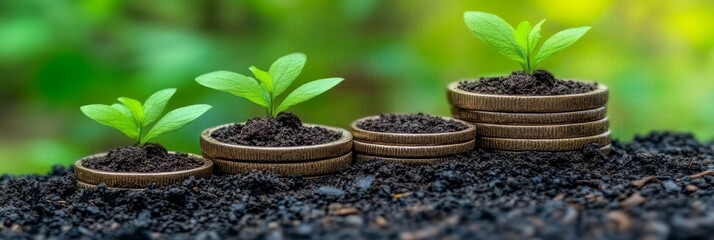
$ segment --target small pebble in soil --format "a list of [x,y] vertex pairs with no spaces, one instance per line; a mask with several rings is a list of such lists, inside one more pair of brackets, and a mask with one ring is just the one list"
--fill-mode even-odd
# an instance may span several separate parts
[[341,133],[321,127],[314,127],[304,126],[299,118],[292,113],[282,112],[275,118],[265,117],[249,119],[245,124],[234,124],[217,130],[213,132],[212,137],[219,141],[231,144],[240,145],[266,147],[285,147],[314,145],[332,142],[337,140],[342,137]]
[[521,71],[517,71],[508,76],[494,77],[487,77],[481,78],[477,81],[470,80],[460,82],[458,88],[465,91],[484,94],[505,95],[545,96],[586,93],[598,89],[596,84],[567,80],[560,80],[555,78],[551,73],[544,70],[537,70],[532,74],[527,74]]
[[441,133],[462,131],[468,127],[466,125],[450,119],[449,120],[434,116],[422,113],[415,114],[382,114],[377,118],[364,120],[357,123],[357,127],[365,130],[379,132],[402,133],[412,133],[417,134],[421,133],[425,134],[434,133]]
[[94,157],[86,159],[82,162],[82,166],[92,169],[113,172],[140,172],[144,173],[167,172],[184,170],[197,168],[203,165],[203,161],[197,158],[190,157],[188,154],[178,153],[173,154],[168,152],[161,144],[148,143],[143,146],[136,146],[122,147],[109,151],[106,156],[100,157]]

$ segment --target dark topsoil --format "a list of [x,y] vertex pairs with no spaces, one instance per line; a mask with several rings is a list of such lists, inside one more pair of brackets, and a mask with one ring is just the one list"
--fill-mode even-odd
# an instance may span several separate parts
[[357,127],[370,131],[396,133],[421,133],[425,134],[432,133],[438,133],[455,132],[463,130],[467,128],[467,126],[453,120],[446,120],[442,118],[420,113],[415,114],[382,114],[379,118],[362,121],[357,123]]
[[258,172],[233,176],[214,176],[208,179],[188,180],[172,186],[141,191],[111,191],[104,187],[93,190],[76,189],[71,171],[58,166],[48,175],[20,177],[0,176],[0,239],[55,238],[123,238],[127,239],[160,238],[182,239],[259,238],[272,239],[295,238],[330,239],[373,238],[407,239],[521,239],[528,238],[551,239],[640,239],[648,236],[654,239],[712,239],[714,231],[714,145],[698,143],[690,134],[651,133],[628,144],[613,143],[613,154],[606,158],[593,145],[580,152],[566,154],[538,153],[516,154],[475,151],[457,156],[451,161],[437,165],[413,167],[379,162],[351,167],[342,174],[314,181],[297,178],[280,179],[271,174]]
[[170,154],[162,145],[150,143],[143,146],[144,147],[136,146],[122,147],[109,151],[106,156],[100,157],[88,158],[82,162],[82,166],[92,169],[115,172],[139,172],[144,173],[167,172],[185,170],[197,168],[203,165],[203,161],[199,159],[190,157],[186,154],[182,153]]
[[544,70],[537,70],[531,75],[527,74],[521,71],[517,71],[508,76],[502,77],[498,77],[482,78],[477,81],[461,81],[458,88],[465,91],[484,94],[507,95],[542,96],[546,96],[572,94],[586,93],[597,89],[597,84],[587,83],[569,80],[561,80],[557,79],[550,73]]
[[304,126],[299,118],[295,115],[291,113],[282,112],[275,118],[264,117],[251,119],[243,124],[234,124],[217,130],[213,132],[212,137],[219,141],[231,144],[264,147],[285,147],[314,145],[326,143],[338,140],[343,135],[339,132],[320,127],[312,127]]

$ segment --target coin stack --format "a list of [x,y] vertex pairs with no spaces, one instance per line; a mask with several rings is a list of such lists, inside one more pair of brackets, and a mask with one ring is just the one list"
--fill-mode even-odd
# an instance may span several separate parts
[[454,118],[460,119],[473,123],[477,129],[477,146],[481,148],[504,151],[536,151],[551,152],[579,150],[592,143],[597,144],[605,154],[609,154],[610,148],[610,137],[609,124],[606,111],[606,106],[608,98],[608,89],[603,85],[598,85],[597,89],[588,93],[548,96],[518,96],[481,94],[464,91],[458,88],[458,82],[454,82],[448,86],[448,96]]
[[[342,137],[335,141],[323,144],[305,146],[285,147],[260,147],[230,144],[219,141],[211,137],[213,132],[223,127],[229,126],[230,124],[206,130],[201,134],[201,147],[204,157],[214,162],[214,169],[216,173],[231,174],[239,174],[251,171],[267,171],[275,173],[281,176],[295,176],[314,177],[334,174],[348,167],[353,162],[352,149],[352,134],[344,129],[320,126],[341,133]],[[308,126],[319,126],[315,125],[304,124]]]
[[421,165],[437,163],[448,160],[450,156],[472,150],[475,146],[476,129],[474,125],[460,120],[453,119],[468,127],[461,131],[453,132],[421,134],[401,133],[379,132],[366,130],[358,127],[358,123],[370,119],[379,118],[379,116],[371,116],[354,121],[351,126],[354,137],[354,147],[356,163],[364,163],[376,160],[411,165]]

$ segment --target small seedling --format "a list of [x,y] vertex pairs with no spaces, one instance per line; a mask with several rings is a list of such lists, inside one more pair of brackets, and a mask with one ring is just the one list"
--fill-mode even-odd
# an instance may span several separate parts
[[123,97],[118,98],[119,103],[111,105],[96,104],[86,105],[80,108],[85,115],[101,124],[112,127],[120,131],[136,141],[141,147],[149,140],[154,138],[164,133],[178,129],[190,123],[199,117],[212,107],[204,104],[193,105],[176,109],[167,113],[157,122],[153,126],[149,131],[144,131],[154,122],[160,117],[170,99],[176,91],[176,88],[161,90],[155,93],[148,98],[143,105],[138,101],[134,99]]
[[306,56],[302,53],[294,53],[278,58],[270,67],[268,73],[252,65],[249,69],[258,80],[253,78],[236,73],[227,71],[217,71],[201,75],[195,79],[200,84],[210,88],[230,93],[246,99],[263,107],[269,117],[275,117],[281,112],[296,104],[306,101],[332,88],[345,79],[341,78],[329,78],[317,80],[307,83],[299,87],[292,92],[278,105],[277,102],[277,97],[289,87],[301,72],[306,62]]
[[531,74],[542,61],[554,54],[559,52],[573,44],[583,36],[590,28],[589,26],[567,29],[557,33],[552,36],[543,43],[537,54],[534,54],[541,37],[541,27],[545,20],[542,20],[533,27],[528,21],[521,22],[515,29],[504,20],[496,15],[482,12],[464,12],[465,23],[474,35],[497,49],[499,53],[513,60],[518,61],[525,72]]

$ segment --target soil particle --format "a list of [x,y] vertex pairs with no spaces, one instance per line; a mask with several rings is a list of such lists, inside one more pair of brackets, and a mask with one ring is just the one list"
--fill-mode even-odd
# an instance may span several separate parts
[[[206,179],[191,179],[167,187],[152,187],[143,191],[112,191],[104,185],[92,190],[77,189],[71,169],[56,166],[48,175],[4,176],[0,181],[0,239],[41,239],[51,237],[61,239],[150,239],[154,238],[175,239],[225,238],[250,239],[424,239],[700,239],[709,239],[714,233],[714,175],[706,173],[714,168],[714,145],[698,143],[690,134],[652,133],[625,144],[615,141],[609,157],[597,153],[597,147],[588,147],[579,152],[510,154],[477,150],[459,155],[444,163],[425,166],[407,166],[377,161],[351,167],[341,174],[313,180],[301,178],[278,178],[275,174],[258,172],[236,175],[213,176]],[[641,185],[632,182],[647,178]]]
[[234,124],[217,130],[213,132],[212,137],[219,141],[231,144],[264,147],[280,147],[303,146],[314,145],[332,142],[337,140],[341,137],[341,133],[321,127],[312,127],[304,126],[299,118],[295,115],[291,113],[282,112],[275,118],[264,117],[251,119],[243,124]]
[[533,74],[529,75],[521,71],[517,71],[508,76],[481,78],[477,81],[461,81],[458,88],[465,91],[484,94],[505,95],[545,96],[586,93],[597,89],[597,84],[587,83],[569,80],[560,80],[555,78],[551,73],[544,70],[536,70]]
[[204,164],[200,159],[192,158],[187,154],[180,153],[170,154],[163,146],[158,144],[149,143],[142,146],[133,146],[117,148],[108,152],[106,156],[90,158],[82,162],[83,166],[91,169],[114,172],[140,172],[144,173],[167,172],[185,170],[197,168]]
[[446,120],[442,118],[421,113],[415,114],[383,114],[378,118],[365,120],[357,123],[357,127],[370,131],[380,132],[401,133],[434,133],[457,132],[466,129],[468,126],[453,120]]

